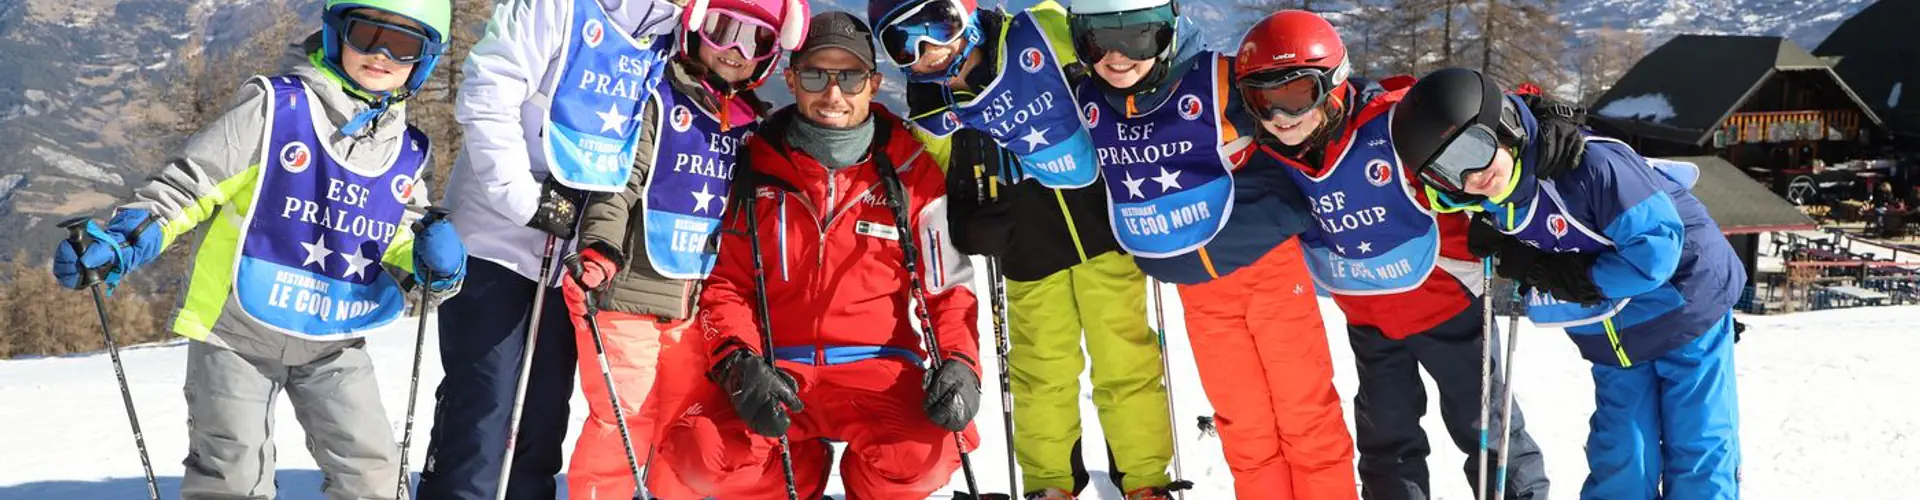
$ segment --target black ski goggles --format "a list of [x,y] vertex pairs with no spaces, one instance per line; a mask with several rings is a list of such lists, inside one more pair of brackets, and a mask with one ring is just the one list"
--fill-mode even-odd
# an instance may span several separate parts
[[346,45],[363,54],[383,54],[395,62],[412,64],[423,60],[438,50],[438,44],[434,43],[428,35],[410,27],[384,22],[361,16],[348,15],[344,20],[342,37]]
[[858,94],[864,91],[867,83],[873,78],[876,72],[869,70],[829,70],[808,68],[794,70],[801,90],[811,93],[821,93],[827,91],[829,84],[836,84],[844,94]]
[[1298,69],[1259,72],[1240,79],[1237,86],[1244,104],[1251,113],[1262,119],[1272,119],[1277,117],[1298,118],[1325,102],[1332,90],[1331,76],[1319,68],[1296,68]]
[[1418,169],[1418,175],[1423,182],[1439,191],[1450,193],[1465,193],[1469,175],[1488,169],[1502,145],[1493,129],[1483,123],[1475,123],[1459,131],[1442,146],[1429,162]]
[[1145,61],[1156,59],[1172,46],[1175,32],[1176,13],[1170,5],[1155,8],[1107,14],[1077,15],[1073,17],[1070,23],[1076,49],[1086,61],[1099,61],[1109,52],[1116,52],[1130,60]]
[[951,44],[965,36],[969,14],[965,12],[959,2],[952,0],[933,0],[914,6],[895,16],[877,31],[881,47],[891,62],[902,67],[911,66],[919,61],[922,44],[945,45]]

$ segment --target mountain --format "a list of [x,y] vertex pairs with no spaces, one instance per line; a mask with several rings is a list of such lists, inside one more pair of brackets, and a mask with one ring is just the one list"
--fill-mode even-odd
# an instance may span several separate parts
[[[167,109],[150,96],[180,73],[171,63],[189,42],[200,41],[214,51],[248,50],[233,43],[267,21],[262,13],[274,4],[291,4],[305,14],[316,0],[0,0],[0,67],[16,69],[0,73],[0,150],[8,153],[0,164],[0,227],[20,227],[26,230],[0,233],[0,256],[22,248],[38,253],[55,233],[47,222],[81,214],[100,214],[157,166],[157,159],[142,157],[158,145],[155,132],[140,128],[144,117],[166,115]],[[1612,28],[1651,33],[1655,45],[1678,33],[1781,34],[1807,47],[1813,47],[1842,20],[1866,6],[1872,0],[1566,0],[1559,4],[1563,16],[1578,30]],[[1245,6],[1250,0],[1186,0],[1181,9],[1206,29],[1205,39],[1214,47],[1231,47],[1261,12]],[[815,0],[814,11],[845,10],[864,16],[865,2],[845,0]],[[894,72],[882,101],[898,107],[901,78]],[[1337,11],[1368,0],[1321,0],[1314,7]],[[762,93],[775,101],[785,101],[785,87],[776,77]],[[1035,4],[1034,0],[983,3],[986,7],[1021,9]]]

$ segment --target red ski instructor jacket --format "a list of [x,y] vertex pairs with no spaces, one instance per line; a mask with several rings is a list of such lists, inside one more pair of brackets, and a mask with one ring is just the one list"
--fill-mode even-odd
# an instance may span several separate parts
[[[862,163],[830,171],[807,153],[787,143],[787,130],[797,118],[791,107],[774,114],[746,143],[720,236],[717,262],[699,298],[698,327],[716,361],[737,348],[762,353],[756,298],[755,263],[750,236],[759,240],[775,358],[817,367],[891,356],[917,363],[927,357],[920,334],[914,327],[902,235],[913,236],[917,249],[916,261],[932,329],[946,358],[962,360],[979,375],[978,302],[969,287],[973,272],[968,259],[953,247],[947,226],[944,174],[897,117],[876,103],[871,110],[876,127],[872,154]],[[906,194],[904,200],[892,200],[878,168],[893,168]],[[895,203],[900,203],[911,227],[899,228]],[[749,228],[745,210],[753,210],[754,226]],[[751,188],[752,202],[743,200]]]

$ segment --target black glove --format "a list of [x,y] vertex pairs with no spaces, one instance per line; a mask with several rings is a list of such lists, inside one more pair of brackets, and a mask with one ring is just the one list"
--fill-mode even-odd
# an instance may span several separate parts
[[542,186],[542,193],[535,213],[525,226],[538,229],[562,240],[570,240],[575,236],[574,232],[579,216],[579,208],[583,197],[575,190],[566,187],[549,178]]
[[789,411],[804,411],[804,406],[796,393],[797,384],[791,376],[769,365],[744,348],[730,353],[709,372],[709,379],[720,385],[727,393],[736,412],[748,425],[753,432],[768,437],[785,436],[790,424]]
[[1509,244],[1517,243],[1514,238],[1501,232],[1495,224],[1490,216],[1482,214],[1469,219],[1468,246],[1469,252],[1476,257],[1484,258],[1495,255]]
[[1529,140],[1539,148],[1538,165],[1526,165],[1535,169],[1536,178],[1554,179],[1580,167],[1584,154],[1585,141],[1581,131],[1586,121],[1587,111],[1583,108],[1549,98],[1533,95],[1521,96],[1536,120],[1536,130]]
[[939,426],[955,432],[964,430],[978,412],[981,392],[979,378],[966,363],[950,358],[940,363],[938,367],[929,373],[924,383],[926,398],[923,405],[930,419]]
[[1591,277],[1591,268],[1598,254],[1582,253],[1556,253],[1545,254],[1536,260],[1523,283],[1548,293],[1558,300],[1589,305],[1599,304],[1606,299]]
[[1496,275],[1521,283],[1522,288],[1521,293],[1525,293],[1527,285],[1524,279],[1544,252],[1522,242],[1517,238],[1502,233],[1494,225],[1491,218],[1485,215],[1472,218],[1469,226],[1468,243],[1469,250],[1473,255],[1484,258],[1490,256],[1496,257],[1495,271]]

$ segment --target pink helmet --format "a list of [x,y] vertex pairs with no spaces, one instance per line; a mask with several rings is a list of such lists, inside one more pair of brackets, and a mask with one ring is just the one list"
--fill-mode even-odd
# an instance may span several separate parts
[[[761,22],[776,30],[776,47],[782,51],[793,51],[800,47],[806,36],[810,18],[810,9],[807,0],[691,0],[683,11],[680,36],[680,53],[684,55],[690,54],[701,34],[702,27],[707,21],[711,11],[728,11]],[[745,87],[749,89],[758,87],[772,74],[779,58],[777,53],[760,61]]]

